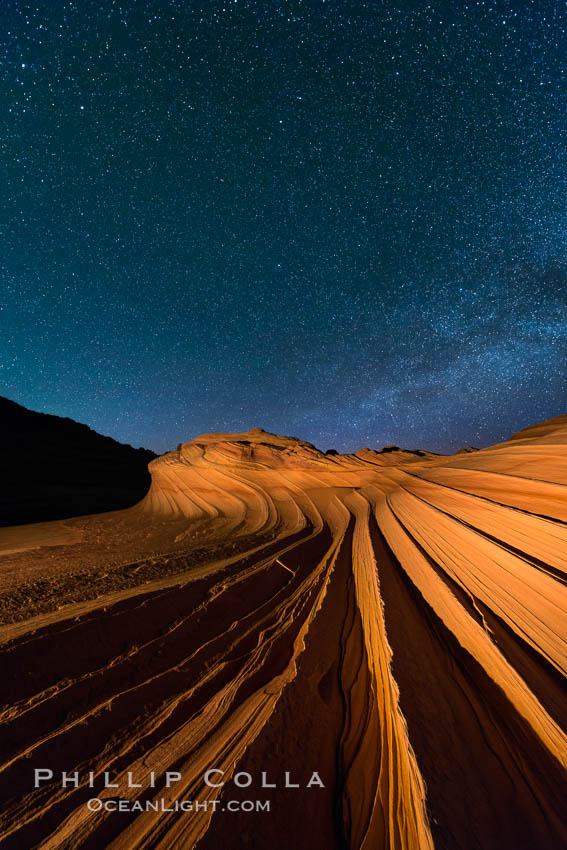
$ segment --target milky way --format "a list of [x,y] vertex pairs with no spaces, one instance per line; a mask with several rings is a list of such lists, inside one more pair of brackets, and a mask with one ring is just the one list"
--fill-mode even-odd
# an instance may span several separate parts
[[561,3],[287,2],[133,2],[8,2],[2,10],[5,187],[2,192],[5,342],[0,392],[33,409],[72,417],[119,439],[163,451],[204,431],[242,431],[257,426],[342,450],[390,443],[448,452],[465,443],[484,446],[565,409],[566,271],[565,214],[565,11]]

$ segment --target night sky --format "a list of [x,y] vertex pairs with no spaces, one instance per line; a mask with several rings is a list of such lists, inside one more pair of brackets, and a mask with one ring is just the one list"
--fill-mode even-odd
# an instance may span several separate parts
[[466,443],[483,447],[567,408],[565,359],[567,286],[565,112],[566,19],[564,2],[399,2],[122,0],[29,3],[3,0],[1,19],[3,149],[1,287],[3,326],[1,393],[33,409],[70,417],[123,441],[162,452],[203,432],[263,428],[345,451],[388,443],[450,452]]

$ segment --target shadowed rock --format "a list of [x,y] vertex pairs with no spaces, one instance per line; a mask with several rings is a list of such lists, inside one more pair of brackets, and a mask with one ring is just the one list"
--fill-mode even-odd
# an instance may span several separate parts
[[2,457],[3,497],[0,501],[0,525],[38,522],[125,508],[137,502],[148,491],[150,480],[147,465],[156,455],[151,451],[122,444],[70,419],[31,411],[8,399],[0,397],[0,417],[3,432]]

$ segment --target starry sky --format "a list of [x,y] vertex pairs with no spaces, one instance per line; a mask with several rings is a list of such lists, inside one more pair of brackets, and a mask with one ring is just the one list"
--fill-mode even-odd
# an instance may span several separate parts
[[163,452],[203,432],[262,428],[344,451],[389,443],[444,452],[468,444],[484,446],[567,409],[565,356],[567,286],[565,112],[566,7],[560,2],[328,0],[60,0],[4,0],[0,13],[2,132],[2,355],[0,393],[33,409],[73,418],[117,439]]

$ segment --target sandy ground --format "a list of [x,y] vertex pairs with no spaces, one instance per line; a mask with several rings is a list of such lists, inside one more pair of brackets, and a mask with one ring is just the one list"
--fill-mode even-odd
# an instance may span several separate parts
[[[130,510],[0,531],[0,634],[3,741],[0,775],[2,848],[283,848],[391,850],[554,850],[567,844],[567,705],[565,684],[567,628],[567,416],[521,431],[505,444],[448,458],[396,451],[324,456],[307,443],[254,430],[238,435],[205,435],[150,463],[153,484],[144,500]],[[94,796],[102,800],[154,801],[210,802],[191,812],[90,812],[85,802]],[[228,801],[269,800],[270,812],[227,812]],[[225,787],[207,788],[202,775],[211,767],[224,771]],[[33,788],[34,768],[51,768],[54,780]],[[79,787],[61,785],[61,771],[80,773]],[[164,790],[165,771],[176,771],[181,779]],[[233,784],[238,773],[252,776],[250,788]],[[120,788],[101,788],[105,770]],[[325,787],[305,787],[315,770]],[[278,788],[261,788],[262,771]],[[286,770],[299,788],[284,788]],[[91,771],[95,790],[85,785]]]

